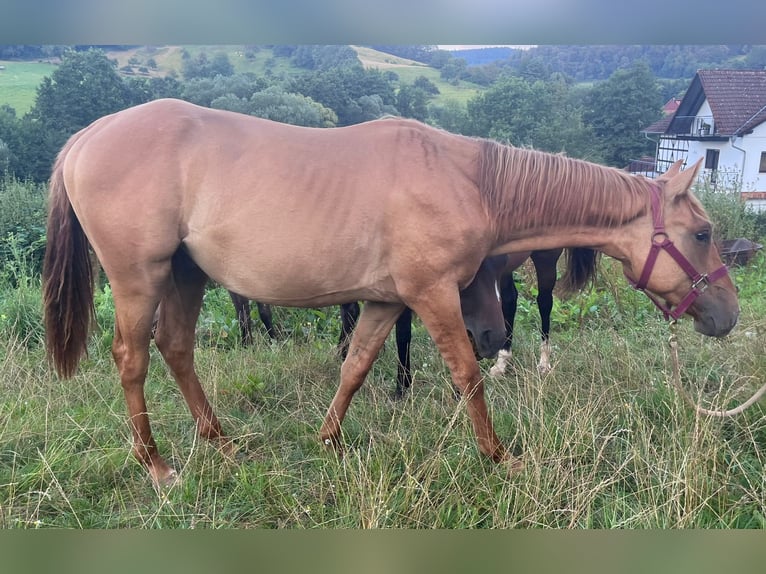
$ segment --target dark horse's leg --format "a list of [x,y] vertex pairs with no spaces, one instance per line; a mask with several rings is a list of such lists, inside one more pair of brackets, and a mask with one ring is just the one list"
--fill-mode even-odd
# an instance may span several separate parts
[[504,374],[507,363],[511,357],[511,351],[515,317],[517,310],[518,291],[515,282],[513,272],[510,271],[503,274],[500,279],[499,284],[502,310],[506,329],[506,340],[501,350],[499,351],[497,360],[490,370],[490,376],[500,376]]
[[277,339],[277,333],[273,321],[271,308],[269,305],[258,302],[256,302],[259,316],[266,330],[268,336],[272,339]]
[[401,398],[410,387],[412,382],[412,378],[410,356],[412,310],[407,306],[398,319],[395,328],[398,360],[396,389],[395,393],[397,398]]
[[[235,308],[240,330],[241,339],[242,345],[251,345],[253,341],[252,323],[250,313],[249,299],[233,292],[228,291]],[[277,339],[276,332],[273,323],[271,309],[269,305],[256,302],[259,316],[266,330],[268,336],[272,339]]]
[[249,299],[231,291],[228,292],[235,308],[240,331],[241,341],[243,345],[251,345],[253,341],[252,328],[252,323],[250,313]]
[[338,351],[342,359],[346,358],[348,352],[351,336],[360,314],[360,305],[355,301],[354,303],[344,304],[340,305],[341,319],[341,330],[338,343]]
[[561,248],[552,250],[534,251],[531,256],[536,271],[538,286],[537,304],[541,319],[541,352],[538,369],[542,374],[551,371],[550,356],[551,351],[549,339],[550,327],[550,320],[553,304],[553,292],[557,278],[557,262],[563,251]]

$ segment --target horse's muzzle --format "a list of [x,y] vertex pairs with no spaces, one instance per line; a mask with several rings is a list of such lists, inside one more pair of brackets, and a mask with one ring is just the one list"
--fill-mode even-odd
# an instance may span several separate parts
[[473,347],[474,353],[477,359],[491,358],[495,357],[504,344],[506,335],[504,330],[500,331],[488,330],[482,331],[477,338],[469,329],[467,333]]

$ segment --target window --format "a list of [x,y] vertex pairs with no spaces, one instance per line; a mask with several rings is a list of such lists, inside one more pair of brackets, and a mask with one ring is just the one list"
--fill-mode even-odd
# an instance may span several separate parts
[[718,166],[719,156],[719,150],[715,149],[707,149],[706,152],[705,165],[705,169],[717,170]]
[[766,173],[766,152],[761,152],[760,159],[759,169],[759,173]]

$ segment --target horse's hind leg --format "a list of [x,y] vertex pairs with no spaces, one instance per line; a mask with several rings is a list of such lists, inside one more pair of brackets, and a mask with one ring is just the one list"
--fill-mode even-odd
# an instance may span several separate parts
[[159,288],[155,293],[138,291],[132,288],[130,281],[121,281],[119,277],[113,277],[111,282],[115,307],[115,330],[112,348],[112,354],[118,370],[126,401],[133,438],[133,451],[135,456],[147,469],[154,483],[160,485],[171,481],[176,473],[160,456],[151,432],[149,417],[144,394],[144,386],[149,364],[149,342],[152,331],[152,325],[160,294]]
[[340,447],[340,426],[353,396],[362,384],[385,340],[403,309],[403,305],[394,303],[386,303],[366,302],[363,307],[350,341],[348,354],[341,367],[341,379],[340,384],[326,415],[320,431],[320,438],[328,446]]
[[187,403],[196,424],[199,435],[207,439],[223,441],[224,438],[220,424],[209,403],[194,368],[195,327],[200,310],[207,276],[184,252],[180,251],[174,256],[171,285],[162,301],[163,310],[155,337],[156,344],[172,373]]

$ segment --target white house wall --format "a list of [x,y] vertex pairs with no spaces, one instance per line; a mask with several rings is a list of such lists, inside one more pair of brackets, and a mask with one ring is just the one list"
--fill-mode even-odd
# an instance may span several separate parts
[[756,127],[751,134],[738,138],[733,141],[734,145],[744,150],[744,155],[743,184],[742,191],[766,191],[766,173],[759,173],[760,159],[762,153],[766,151],[766,122]]
[[[759,173],[760,157],[761,153],[766,151],[766,122],[756,127],[753,132],[742,137],[733,138],[723,141],[715,141],[703,139],[690,140],[687,158],[687,166],[691,166],[702,157],[703,167],[700,173],[700,180],[709,181],[712,175],[710,170],[704,168],[704,159],[708,150],[713,149],[719,150],[718,172],[715,179],[718,186],[743,191],[759,191],[766,192],[766,174]],[[697,113],[697,117],[711,117],[712,113],[709,103],[705,100]]]

